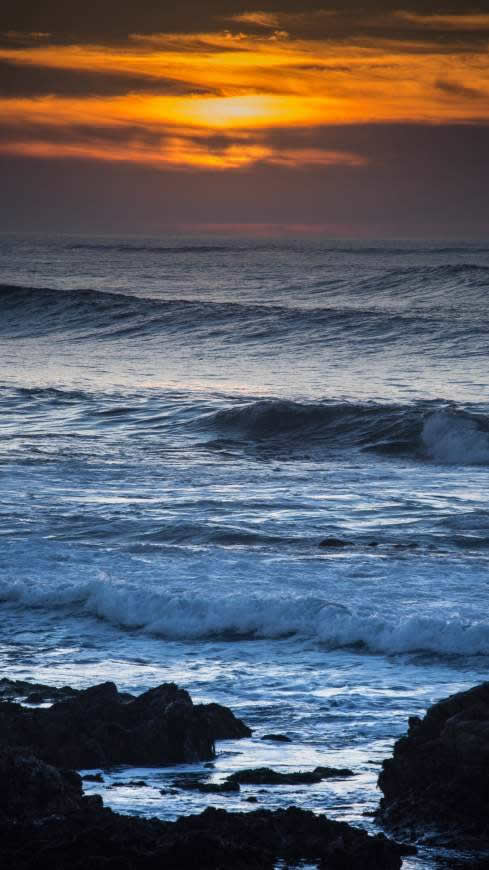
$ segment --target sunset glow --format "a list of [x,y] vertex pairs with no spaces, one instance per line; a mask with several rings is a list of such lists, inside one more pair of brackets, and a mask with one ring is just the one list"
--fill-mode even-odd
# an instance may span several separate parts
[[[0,59],[19,70],[31,68],[58,71],[61,92],[0,98],[0,112],[8,130],[0,142],[1,153],[124,161],[185,169],[238,169],[263,161],[291,167],[334,162],[363,165],[362,154],[342,154],[334,149],[306,145],[301,149],[280,144],[272,134],[274,130],[324,129],[333,124],[407,122],[435,124],[489,122],[489,67],[486,47],[464,52],[429,36],[436,27],[471,32],[489,26],[489,15],[417,15],[413,13],[394,13],[386,24],[383,38],[374,40],[368,34],[347,40],[337,35],[338,23],[334,15],[322,15],[323,28],[326,18],[331,36],[306,39],[292,28],[300,29],[301,17],[252,11],[233,17],[226,28],[199,34],[133,35],[123,45],[51,44],[47,35],[31,36],[31,45],[25,47],[13,33],[0,53]],[[92,82],[83,96],[65,95],[62,91],[64,73],[100,76],[99,93]],[[416,24],[424,28],[424,38],[413,41],[409,28]],[[120,93],[102,93],[122,78]],[[405,36],[388,32],[390,27],[406,27]]]

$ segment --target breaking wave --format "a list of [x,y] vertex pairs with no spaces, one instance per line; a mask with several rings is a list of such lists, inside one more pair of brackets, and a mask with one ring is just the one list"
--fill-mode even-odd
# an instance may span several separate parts
[[[182,438],[190,438],[194,449],[226,453],[252,449],[283,458],[301,455],[321,462],[326,452],[372,451],[378,454],[446,465],[489,465],[489,410],[484,406],[459,406],[438,400],[422,400],[407,404],[327,400],[312,402],[302,402],[283,399],[260,399],[244,403],[240,399],[221,407],[228,397],[207,396],[189,391],[184,394],[155,390],[147,394],[143,403],[137,394],[89,392],[51,388],[10,388],[0,386],[0,400],[3,413],[26,413],[33,426],[32,432],[26,427],[24,431],[25,448],[30,450],[56,430],[61,438],[65,432],[72,440],[70,455],[74,457],[78,438],[81,452],[85,458],[84,435],[114,430],[119,438],[127,438],[134,450],[134,435],[138,437],[138,445],[144,453],[147,438],[152,439],[150,446],[154,449],[156,436],[163,439],[162,444],[180,443]],[[51,426],[45,429],[36,425],[37,415],[50,414]],[[232,528],[228,535],[233,539],[238,533]],[[67,417],[63,412],[68,406],[71,410]],[[185,536],[185,528],[180,528],[180,535]]]
[[477,465],[489,465],[489,418],[481,414],[428,402],[409,405],[393,405],[326,402],[309,404],[282,400],[262,400],[222,410],[209,416],[206,421],[221,431],[258,442],[273,442],[290,446],[311,444],[346,448],[354,446],[383,453],[413,455],[442,464]]
[[294,597],[265,597],[240,593],[229,595],[219,600],[209,600],[194,593],[177,595],[144,591],[137,587],[112,585],[101,581],[55,589],[34,588],[23,583],[0,583],[0,601],[32,608],[69,608],[72,614],[96,617],[120,628],[136,630],[172,640],[238,639],[278,639],[295,636],[316,641],[331,649],[356,647],[373,653],[398,654],[423,652],[441,656],[464,656],[489,655],[489,620],[473,620],[456,615],[446,618],[433,615],[397,615],[392,611],[366,613],[316,596]]

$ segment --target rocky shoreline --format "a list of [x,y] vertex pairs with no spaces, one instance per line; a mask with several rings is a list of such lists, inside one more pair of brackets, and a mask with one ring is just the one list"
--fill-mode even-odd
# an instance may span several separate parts
[[[217,704],[194,704],[188,693],[171,682],[137,696],[119,692],[112,682],[80,691],[2,679],[0,689],[0,866],[19,870],[49,865],[58,868],[114,868],[188,867],[213,868],[274,868],[279,859],[289,864],[310,860],[324,870],[395,870],[415,848],[394,842],[383,834],[372,836],[351,826],[292,807],[278,811],[230,812],[210,807],[202,813],[170,822],[119,815],[104,806],[100,795],[84,796],[81,777],[72,768],[101,768],[115,764],[163,766],[214,759],[216,740],[251,736],[251,730],[227,708]],[[385,761],[378,781],[383,794],[376,821],[402,842],[429,843],[479,854],[489,848],[489,682],[434,704],[423,719],[411,717],[408,734],[396,742],[392,758]],[[329,777],[348,777],[354,774],[349,770],[322,767],[284,775],[269,768],[250,769],[231,776],[220,784],[190,786],[210,793],[238,791],[241,783],[313,783]]]
[[385,828],[404,839],[472,851],[489,851],[489,682],[441,700],[430,708],[423,719],[410,717],[408,734],[395,743],[392,758],[385,760],[379,778],[379,786],[384,794],[376,818]]

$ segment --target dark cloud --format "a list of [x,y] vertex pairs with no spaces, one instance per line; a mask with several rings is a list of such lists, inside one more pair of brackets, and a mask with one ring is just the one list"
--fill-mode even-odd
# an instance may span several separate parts
[[487,99],[489,95],[487,92],[480,90],[468,87],[456,82],[443,80],[438,80],[435,84],[439,90],[449,95],[471,99],[479,99],[483,98]]
[[52,68],[30,65],[23,65],[0,60],[0,98],[36,97],[46,95],[55,95],[65,97],[103,96],[107,97],[130,93],[142,93],[160,95],[208,94],[212,92],[193,86],[188,86],[184,83],[161,77],[129,75],[114,73],[92,72]]
[[[106,146],[107,148],[131,144],[153,149],[161,148],[167,138],[165,132],[160,130],[154,131],[147,127],[127,125],[121,126],[101,125],[91,126],[87,124],[70,125],[56,124],[40,124],[24,122],[18,123],[5,121],[0,127],[0,144],[21,143],[28,145],[39,142],[51,144],[58,146],[73,145],[84,147],[95,146]],[[106,152],[110,156],[110,149]]]
[[[364,32],[367,27],[373,34],[382,31],[381,15],[402,10],[430,15],[434,13],[433,0],[344,0],[341,4],[334,0],[256,0],[255,4],[242,0],[184,0],[170,5],[157,0],[102,0],[95,4],[80,4],[78,0],[18,0],[4,4],[0,19],[0,31],[22,33],[51,32],[54,39],[64,41],[123,40],[129,33],[189,33],[206,32],[222,27],[225,20],[254,9],[269,12],[305,15],[309,13],[342,11],[333,28],[340,33],[343,27],[345,36]],[[474,0],[469,9],[461,9],[460,0],[442,0],[436,7],[436,13],[455,14],[489,12],[489,0]],[[312,25],[314,35],[318,35],[317,18],[315,24],[303,22],[305,36]],[[365,22],[373,16],[378,19],[374,29]],[[478,35],[464,33],[464,42],[473,40]],[[413,35],[422,33],[422,27],[411,25]],[[399,32],[406,33],[406,27],[399,27]],[[442,27],[439,36],[444,36]]]

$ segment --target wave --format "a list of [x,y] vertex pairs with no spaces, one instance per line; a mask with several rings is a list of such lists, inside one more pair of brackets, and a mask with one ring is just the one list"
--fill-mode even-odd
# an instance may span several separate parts
[[140,631],[172,640],[239,639],[277,639],[292,637],[314,640],[330,648],[356,648],[383,654],[429,653],[441,656],[464,656],[489,655],[489,620],[473,620],[456,615],[447,618],[435,615],[397,615],[391,611],[366,613],[316,596],[286,597],[232,594],[218,600],[201,597],[195,594],[173,594],[147,591],[135,586],[113,585],[100,581],[54,589],[34,588],[21,582],[0,584],[0,602],[31,608],[55,609],[69,608],[72,615],[96,617],[120,628]]
[[[183,436],[191,449],[236,456],[250,449],[263,455],[322,461],[328,452],[373,452],[381,456],[436,463],[443,465],[489,465],[489,410],[484,406],[460,406],[439,400],[422,400],[406,404],[328,400],[303,402],[274,398],[261,398],[243,403],[241,398],[219,396],[220,407],[216,410],[217,396],[190,392],[150,391],[142,404],[139,394],[63,390],[50,387],[17,388],[0,386],[0,399],[4,413],[28,410],[34,421],[34,430],[24,429],[25,447],[30,454],[39,440],[45,437],[45,429],[36,425],[36,407],[43,414],[52,414],[52,425],[48,432],[58,431],[61,439],[67,434],[81,442],[80,450],[85,457],[84,427],[91,427],[88,434],[115,427],[119,436],[132,440],[136,434],[145,450],[145,434],[153,439],[156,432],[168,443],[180,443]],[[236,529],[222,530],[213,533],[237,543],[244,532]],[[178,534],[188,539],[201,536],[196,529],[181,527]],[[68,405],[77,409],[77,417],[56,414]],[[74,420],[82,420],[82,428],[78,430]]]
[[197,254],[230,252],[232,253],[249,250],[247,246],[203,245],[180,245],[174,246],[142,245],[127,243],[78,243],[69,245],[69,250],[105,251],[123,253],[138,253],[140,252],[156,254]]
[[344,347],[362,341],[361,351],[374,352],[396,346],[443,355],[463,354],[463,358],[484,353],[488,324],[479,307],[476,316],[453,316],[453,312],[417,310],[415,305],[404,311],[365,306],[328,304],[314,307],[175,299],[161,300],[93,290],[61,291],[50,289],[0,285],[0,334],[9,339],[47,336],[72,341],[159,340],[163,334],[170,337],[187,335],[215,346],[229,343],[265,347],[272,344],[282,352],[289,346],[304,348],[305,335],[309,345],[335,342]]
[[360,257],[364,255],[369,256],[432,255],[457,256],[489,253],[489,246],[469,244],[431,246],[387,245],[362,245],[357,243],[350,245],[340,245],[317,243],[304,244],[291,239],[285,243],[278,241],[252,242],[248,239],[246,243],[238,244],[231,242],[224,244],[201,243],[191,244],[162,245],[157,243],[142,243],[126,241],[111,242],[111,241],[69,243],[65,246],[70,250],[102,251],[122,253],[188,254],[225,253],[233,254],[237,252],[252,253],[263,251],[303,251],[346,254]]
[[[466,262],[460,262],[453,264],[444,264],[424,266],[409,266],[396,270],[397,274],[401,275],[417,275],[427,280],[431,279],[448,278],[479,275],[484,276],[489,276],[489,265]],[[392,273],[388,273],[388,277]]]
[[221,410],[203,417],[199,425],[211,426],[222,432],[257,442],[290,448],[313,446],[339,448],[357,447],[386,454],[402,454],[431,460],[439,464],[484,465],[489,464],[489,416],[432,402],[420,402],[409,405],[391,405],[372,403],[335,402],[303,403],[281,400],[259,400],[254,402]]

